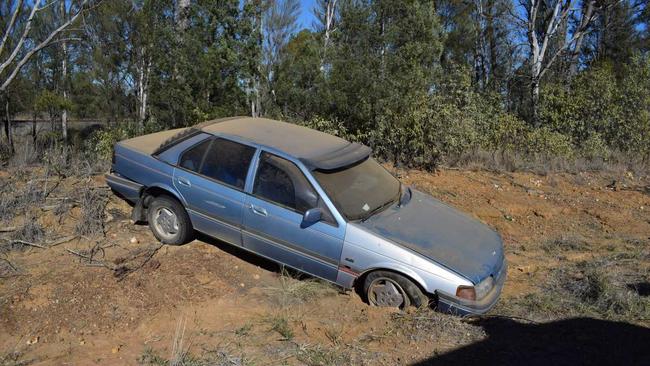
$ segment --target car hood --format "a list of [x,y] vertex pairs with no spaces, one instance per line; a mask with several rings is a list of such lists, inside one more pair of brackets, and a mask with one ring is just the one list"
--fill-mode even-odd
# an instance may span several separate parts
[[425,194],[412,189],[412,199],[401,207],[395,205],[357,224],[368,230],[430,259],[450,269],[467,278],[476,284],[488,276],[498,274],[503,262],[503,246],[500,236],[486,225]]

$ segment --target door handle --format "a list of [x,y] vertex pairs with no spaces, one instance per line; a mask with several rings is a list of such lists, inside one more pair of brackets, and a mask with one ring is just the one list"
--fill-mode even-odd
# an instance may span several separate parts
[[266,210],[265,209],[251,204],[250,207],[250,208],[255,214],[266,217],[268,214]]
[[177,179],[178,183],[182,185],[187,187],[191,187],[191,182],[187,179],[182,177],[178,177]]
[[217,202],[211,201],[212,200],[207,200],[206,203],[211,204],[209,205],[215,206],[221,209],[225,209],[226,207],[226,206]]

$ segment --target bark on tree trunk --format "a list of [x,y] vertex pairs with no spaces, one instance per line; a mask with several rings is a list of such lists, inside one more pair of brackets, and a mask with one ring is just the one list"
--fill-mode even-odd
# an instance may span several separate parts
[[13,139],[12,122],[10,115],[9,103],[9,99],[7,95],[5,95],[5,132],[8,142],[11,154],[14,154],[15,152]]
[[575,45],[571,56],[569,72],[569,79],[577,75],[579,61],[579,57],[581,52],[585,34],[584,32],[592,19],[595,4],[595,0],[590,0],[585,9],[580,23],[579,29],[583,31],[576,38]]
[[539,112],[539,97],[540,93],[539,88],[539,80],[533,79],[531,82],[531,97],[532,115],[533,123],[535,127],[540,127]]
[[148,93],[149,77],[151,69],[151,60],[147,60],[145,56],[143,56],[140,65],[140,69],[138,75],[138,124],[141,129],[144,128],[144,123],[146,118],[148,102]]
[[[62,42],[62,86],[62,93],[64,102],[67,102],[68,98],[67,87],[67,46],[66,42]],[[68,113],[67,109],[64,107],[61,112],[61,122],[62,136],[64,141],[67,141],[68,137],[67,131]]]

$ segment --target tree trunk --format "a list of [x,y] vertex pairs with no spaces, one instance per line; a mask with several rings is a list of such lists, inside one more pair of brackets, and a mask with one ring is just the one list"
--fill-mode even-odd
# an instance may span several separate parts
[[[68,70],[67,59],[68,53],[66,40],[61,43],[62,51],[62,91],[63,101],[67,103],[68,97],[68,83],[67,78]],[[65,106],[61,109],[61,124],[62,136],[63,140],[67,142],[68,137],[67,128],[68,112]],[[61,0],[60,6],[61,16],[67,20],[68,16],[66,9],[66,2]]]
[[[62,42],[62,93],[64,102],[67,102],[68,98],[67,85],[67,46],[66,42]],[[67,128],[68,116],[68,112],[64,105],[64,107],[61,112],[61,121],[62,137],[65,142],[68,138]]]
[[138,74],[138,124],[141,129],[144,128],[144,123],[146,118],[148,103],[148,92],[149,78],[151,70],[151,60],[147,60],[143,54]]
[[9,103],[9,99],[8,95],[5,95],[5,132],[9,146],[11,154],[15,153],[13,138],[13,133],[12,122],[10,114]]
[[572,52],[571,57],[569,71],[569,79],[577,75],[578,70],[579,58],[582,50],[582,46],[584,39],[585,34],[584,30],[586,29],[590,22],[593,15],[595,0],[590,0],[588,4],[584,9],[580,24],[579,29],[583,31],[578,35],[576,39],[574,48]]
[[539,112],[539,100],[540,94],[539,81],[536,77],[531,80],[531,87],[530,91],[531,95],[531,102],[532,116],[533,124],[536,128],[540,127]]

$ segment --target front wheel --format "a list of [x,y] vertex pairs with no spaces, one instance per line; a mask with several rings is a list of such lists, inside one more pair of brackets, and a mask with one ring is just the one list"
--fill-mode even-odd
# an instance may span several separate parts
[[190,241],[192,239],[193,231],[189,217],[182,205],[176,200],[170,197],[164,196],[159,196],[154,198],[148,208],[147,217],[150,228],[157,239],[164,244],[176,245],[180,245]]
[[374,306],[393,307],[404,309],[410,306],[419,307],[427,305],[429,301],[428,297],[421,291],[419,287],[410,280],[399,274],[387,271],[375,271],[367,275],[364,284],[364,291],[370,304]]

